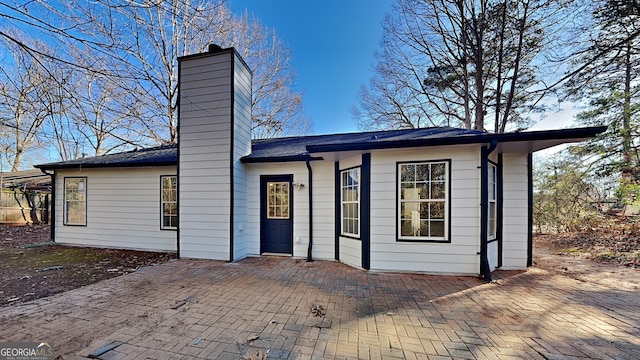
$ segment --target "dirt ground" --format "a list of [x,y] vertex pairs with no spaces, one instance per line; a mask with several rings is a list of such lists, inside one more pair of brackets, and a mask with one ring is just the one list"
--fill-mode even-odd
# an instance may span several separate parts
[[631,219],[620,218],[615,219],[606,227],[579,232],[541,235],[534,236],[534,266],[567,276],[581,281],[595,283],[614,288],[630,290],[640,290],[640,226]]
[[174,258],[175,254],[121,250],[72,247],[58,245],[50,241],[50,227],[45,225],[15,226],[0,225],[0,296],[0,307],[7,306],[48,296],[117,276],[132,272],[142,267],[162,263]]

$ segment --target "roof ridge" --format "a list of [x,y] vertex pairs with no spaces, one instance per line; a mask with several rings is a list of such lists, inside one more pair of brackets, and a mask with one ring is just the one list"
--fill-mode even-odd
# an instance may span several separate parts
[[343,133],[320,134],[308,135],[302,135],[288,136],[268,138],[252,139],[252,142],[272,141],[277,140],[301,139],[304,138],[315,138],[336,136],[353,135],[361,135],[381,133],[408,132],[407,131],[431,130],[436,129],[446,130],[450,130],[450,129],[467,131],[471,132],[476,131],[482,133],[483,131],[471,129],[467,129],[459,128],[448,126],[432,126],[430,127],[413,128],[393,129],[382,130],[362,131],[355,131]]

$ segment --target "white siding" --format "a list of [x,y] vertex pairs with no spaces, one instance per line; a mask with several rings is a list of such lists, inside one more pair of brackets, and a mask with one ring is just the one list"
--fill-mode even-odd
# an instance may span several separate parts
[[[310,161],[313,172],[313,237],[313,257],[317,259],[335,259],[335,183],[335,167],[334,162],[326,161]],[[308,210],[302,210],[307,214]],[[306,245],[304,248],[306,257]],[[304,218],[309,218],[306,214]]]
[[361,240],[354,239],[352,238],[340,237],[340,261],[348,265],[358,268],[362,268],[362,259],[361,254],[362,244]]
[[493,241],[488,244],[488,258],[491,271],[495,270],[497,266],[498,262],[498,243],[497,241]]
[[[259,255],[260,251],[260,175],[293,175],[293,182],[305,184],[301,190],[293,189],[293,234],[294,238],[293,249],[293,257],[306,257],[309,241],[309,193],[308,170],[304,162],[288,162],[275,164],[248,164],[248,223],[247,227],[248,245],[248,254]],[[314,227],[312,255],[314,259],[334,259],[334,199],[333,162],[317,161],[312,161],[313,179]]]
[[503,167],[504,181],[503,193],[504,199],[503,207],[504,211],[503,222],[503,264],[502,269],[525,269],[527,258],[528,215],[527,168],[527,154],[505,154],[503,158],[504,163]]
[[[479,274],[479,246],[480,186],[479,175],[480,155],[478,146],[451,146],[398,150],[377,151],[372,153],[371,196],[371,270],[387,270],[440,273]],[[396,242],[397,187],[396,162],[440,160],[451,159],[451,169],[450,173],[451,191],[450,200],[451,204],[450,219],[451,224],[450,243],[408,242]]]
[[[160,175],[176,175],[176,167],[145,168],[57,170],[55,207],[55,241],[64,244],[82,245],[99,247],[136,249],[158,251],[176,251],[176,230],[161,230],[161,204]],[[64,196],[64,177],[87,177],[87,226],[63,226]]]

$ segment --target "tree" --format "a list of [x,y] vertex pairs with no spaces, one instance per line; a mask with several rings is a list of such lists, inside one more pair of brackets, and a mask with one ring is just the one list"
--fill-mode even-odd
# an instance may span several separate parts
[[292,88],[298,78],[291,65],[289,50],[273,30],[265,28],[258,19],[251,19],[246,13],[232,19],[229,34],[222,38],[216,40],[225,45],[236,47],[244,59],[253,70],[252,119],[252,138],[268,138],[285,135],[298,135],[308,133],[311,129],[311,122],[304,114],[302,95]]
[[565,25],[560,16],[569,1],[533,0],[458,0],[453,2],[444,0],[398,0],[383,23],[384,34],[376,58],[375,77],[361,92],[359,107],[354,110],[354,115],[363,127],[393,128],[447,125],[484,130],[487,126],[487,119],[493,118],[495,133],[525,125],[529,122],[528,113],[540,109],[540,101],[545,94],[537,91],[542,82],[537,76],[541,69],[541,57],[544,49],[550,47],[557,37],[558,29]]
[[[43,136],[41,132],[47,121],[53,116],[63,111],[60,107],[61,102],[57,92],[57,85],[60,80],[57,76],[62,74],[52,64],[39,61],[21,51],[17,46],[8,48],[7,58],[4,59],[5,66],[0,69],[0,121],[4,135],[0,140],[11,167],[11,171],[17,171],[22,164],[23,159],[28,150],[39,144]],[[47,47],[43,44],[38,44],[42,49]]]
[[[0,43],[7,47],[12,46],[41,64],[55,64],[73,76],[57,83],[57,90],[66,97],[59,102],[65,104],[67,112],[49,119],[44,127],[45,139],[54,145],[63,159],[75,157],[84,152],[99,154],[124,146],[145,146],[153,144],[175,142],[177,138],[178,57],[204,51],[211,42],[225,47],[235,46],[254,71],[253,136],[260,137],[303,133],[309,130],[310,121],[304,116],[301,94],[295,90],[296,75],[290,63],[290,53],[277,34],[246,14],[239,16],[232,14],[224,0],[173,0],[160,2],[147,0],[133,2],[124,0],[108,0],[96,2],[54,0],[46,2],[39,1],[22,4],[0,3]],[[52,52],[46,47],[34,46],[26,39],[37,36],[65,51]],[[15,28],[18,35],[8,32],[6,28]]]
[[[294,90],[296,75],[291,66],[289,51],[274,32],[246,14],[239,16],[232,14],[223,1],[196,0],[173,0],[165,2],[146,0],[134,3],[120,0],[108,0],[81,7],[79,3],[73,3],[61,11],[70,14],[72,21],[83,33],[96,34],[96,43],[105,43],[111,38],[111,55],[105,58],[101,47],[97,52],[94,47],[83,47],[78,52],[81,58],[100,59],[97,64],[86,64],[87,67],[98,67],[101,73],[119,74],[108,78],[112,81],[114,90],[129,93],[119,111],[137,120],[129,126],[129,132],[140,138],[145,138],[155,143],[176,142],[177,135],[178,57],[204,51],[211,42],[226,47],[235,46],[254,71],[253,135],[259,137],[268,137],[290,132],[295,133],[308,130],[308,121],[303,115],[301,95]],[[136,107],[123,108],[132,101]]]
[[[597,175],[606,177],[613,176],[621,179],[619,194],[629,202],[640,201],[639,193],[635,189],[640,182],[640,155],[639,151],[640,119],[640,103],[637,98],[640,93],[640,38],[632,36],[640,30],[640,2],[632,0],[603,0],[594,4],[593,12],[596,30],[590,34],[590,45],[587,51],[574,61],[575,66],[582,69],[580,77],[574,78],[567,83],[567,90],[574,100],[578,101],[587,99],[586,109],[577,115],[577,121],[582,125],[608,125],[607,131],[584,145],[573,149],[585,157],[595,157]],[[604,53],[596,61],[592,61],[591,53]]]
[[581,165],[580,156],[574,153],[565,151],[536,163],[534,181],[534,225],[539,232],[557,232],[578,231],[598,227],[605,219],[603,210],[606,209],[607,194],[606,187],[602,183],[602,179],[594,175],[589,165]]

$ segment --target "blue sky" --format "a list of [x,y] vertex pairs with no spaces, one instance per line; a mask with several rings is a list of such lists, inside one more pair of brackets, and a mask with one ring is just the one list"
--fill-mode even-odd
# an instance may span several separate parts
[[292,55],[292,63],[298,74],[298,87],[302,91],[306,114],[313,120],[315,134],[350,132],[358,130],[350,112],[351,107],[357,103],[357,96],[361,85],[366,84],[372,76],[373,56],[382,34],[381,23],[386,12],[390,11],[392,0],[330,0],[316,1],[272,0],[232,0],[231,7],[236,12],[246,11],[261,19],[264,25],[275,30],[289,47]]

